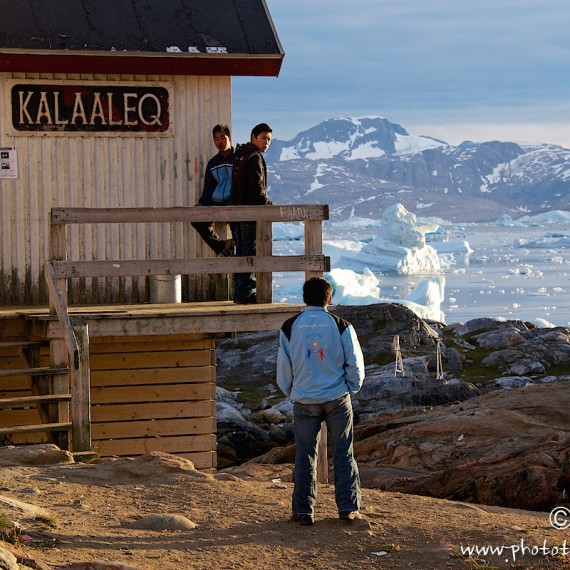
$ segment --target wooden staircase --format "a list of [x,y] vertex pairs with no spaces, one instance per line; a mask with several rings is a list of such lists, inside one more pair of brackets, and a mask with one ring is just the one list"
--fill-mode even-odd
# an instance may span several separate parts
[[[68,449],[72,427],[70,419],[70,406],[71,398],[69,369],[51,367],[42,365],[43,361],[49,360],[49,340],[38,341],[26,338],[0,340],[0,441],[7,443],[37,443],[46,441],[57,444],[61,449]],[[37,434],[31,437],[24,434]]]

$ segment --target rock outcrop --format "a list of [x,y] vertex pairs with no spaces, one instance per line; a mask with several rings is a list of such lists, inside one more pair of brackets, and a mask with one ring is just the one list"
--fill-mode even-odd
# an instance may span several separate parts
[[[560,327],[547,329],[524,322],[485,318],[448,325],[423,321],[408,309],[395,303],[356,307],[335,306],[331,310],[353,323],[362,345],[368,374],[362,389],[353,400],[356,417],[357,457],[365,486],[452,499],[539,510],[567,502],[570,491],[570,393],[567,382],[570,378],[570,329]],[[218,354],[218,383],[227,388],[222,401],[233,411],[219,417],[219,467],[245,462],[290,463],[292,456],[292,415],[290,405],[275,388],[274,375],[278,336],[253,334],[220,343]]]
[[364,486],[464,501],[537,510],[548,510],[558,505],[567,504],[570,491],[570,393],[567,382],[528,386],[520,389],[496,391],[459,403],[428,411],[385,420],[380,419],[364,422],[356,428],[356,450]]

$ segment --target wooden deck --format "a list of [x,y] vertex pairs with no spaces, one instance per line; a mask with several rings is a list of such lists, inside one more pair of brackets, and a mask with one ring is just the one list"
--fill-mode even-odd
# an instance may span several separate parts
[[[51,213],[50,258],[44,266],[50,306],[0,307],[0,439],[10,443],[33,443],[47,440],[73,451],[93,450],[103,455],[134,455],[154,450],[178,454],[193,461],[198,469],[216,469],[216,373],[215,340],[243,332],[278,330],[285,320],[302,310],[302,304],[272,304],[272,273],[276,271],[300,271],[306,278],[322,274],[330,269],[330,261],[322,252],[322,221],[328,218],[328,206],[261,206],[112,209],[53,208]],[[74,245],[75,234],[68,232],[68,227],[107,224],[150,224],[210,221],[257,221],[257,247],[255,256],[225,258],[213,257],[182,259],[87,259]],[[92,282],[160,275],[208,275],[255,272],[257,304],[240,305],[230,301],[197,301],[168,304],[143,303],[135,304],[97,302],[88,294],[96,289]],[[273,256],[271,223],[301,221],[305,229],[305,254],[293,256]],[[80,304],[76,301],[83,296],[93,304]]]
[[[88,333],[82,339],[82,364],[78,372],[52,369],[53,373],[61,373],[59,396],[48,395],[41,389],[42,373],[53,366],[54,343],[65,353],[62,328],[56,316],[50,314],[48,307],[0,307],[0,398],[6,402],[0,412],[0,439],[8,437],[7,443],[30,444],[52,441],[65,448],[55,433],[66,436],[66,429],[72,433],[70,449],[88,448],[104,456],[135,455],[151,451],[166,451],[191,460],[198,469],[210,472],[216,468],[216,420],[215,405],[216,371],[215,340],[243,332],[279,329],[284,321],[303,308],[298,304],[271,304],[239,305],[228,301],[169,304],[75,306],[69,309],[70,320]],[[20,338],[37,344],[37,355],[33,360],[38,369],[25,368],[31,364],[27,349],[17,346]],[[70,418],[83,418],[81,430],[74,434]]]
[[[82,317],[88,326],[89,337],[127,336],[185,334],[209,335],[214,338],[234,333],[268,330],[278,330],[286,319],[300,311],[304,306],[300,304],[267,303],[244,305],[237,304],[230,301],[217,301],[171,304],[109,305],[75,305],[69,308],[69,317]],[[42,336],[42,330],[46,330],[46,338],[62,337],[57,317],[50,314],[49,307],[0,307],[0,337],[18,336],[18,332],[26,323],[37,336]]]

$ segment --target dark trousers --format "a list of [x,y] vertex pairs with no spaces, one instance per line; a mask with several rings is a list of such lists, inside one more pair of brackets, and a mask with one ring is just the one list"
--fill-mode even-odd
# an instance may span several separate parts
[[220,237],[215,230],[213,222],[192,222],[191,224],[196,230],[208,246],[217,254],[223,253],[226,246],[226,240]]
[[[236,256],[255,256],[256,252],[256,222],[240,222],[233,224],[233,232],[236,245]],[[256,287],[256,279],[254,273],[239,273],[234,275],[234,299],[244,299],[255,293]]]

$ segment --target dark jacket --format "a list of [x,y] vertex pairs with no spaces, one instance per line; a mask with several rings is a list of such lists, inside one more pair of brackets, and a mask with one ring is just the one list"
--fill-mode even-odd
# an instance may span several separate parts
[[272,204],[267,195],[267,167],[262,153],[250,142],[239,147],[235,153],[236,158],[242,158],[232,186],[232,204],[237,205],[267,205]]

